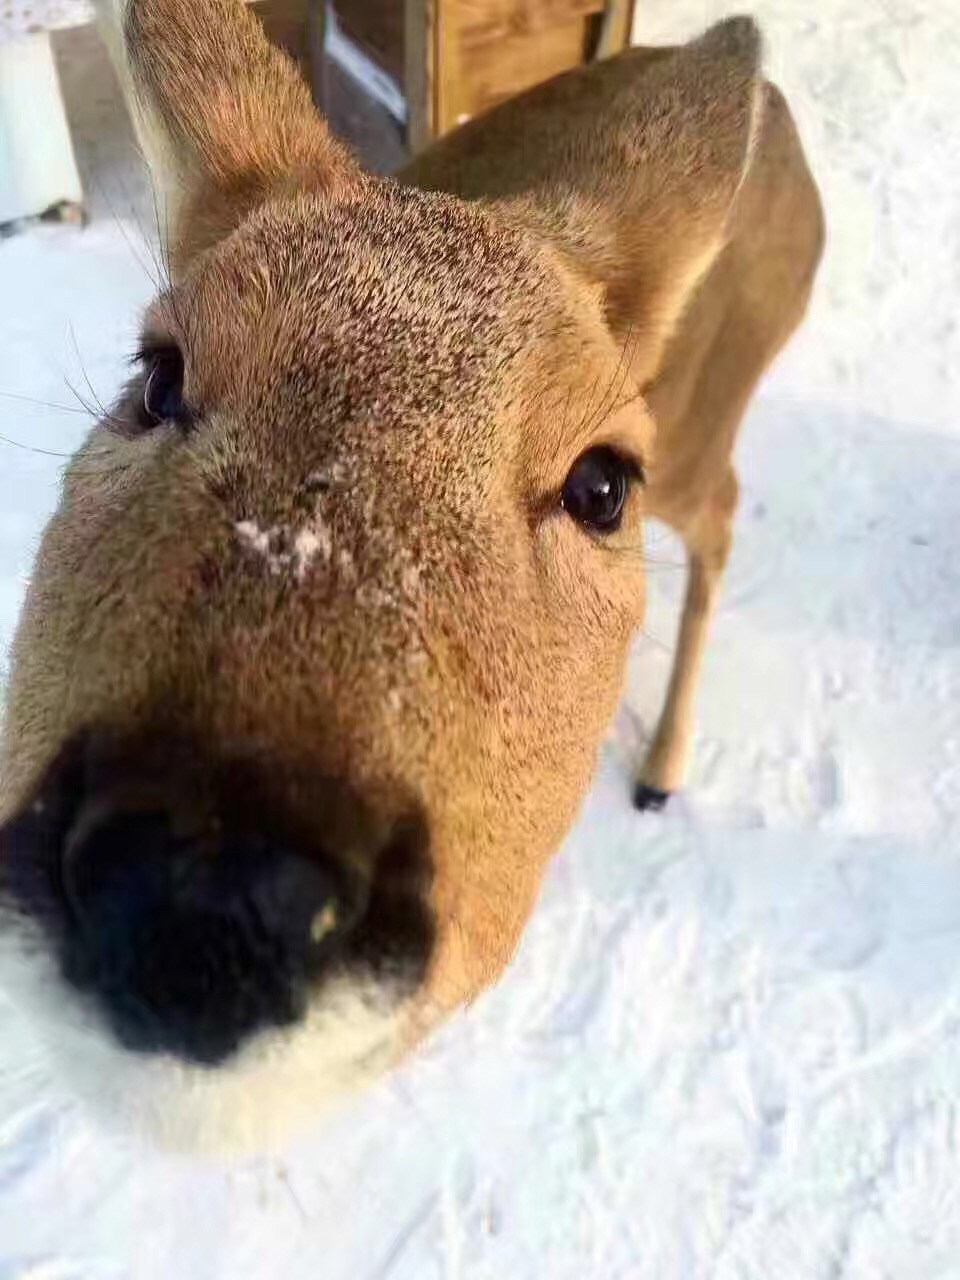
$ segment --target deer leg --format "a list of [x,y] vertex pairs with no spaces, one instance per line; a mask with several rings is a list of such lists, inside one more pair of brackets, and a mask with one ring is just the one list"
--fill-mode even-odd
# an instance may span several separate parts
[[685,776],[692,735],[695,691],[721,579],[732,541],[732,523],[737,503],[738,489],[735,473],[730,468],[693,523],[683,532],[688,554],[688,580],[673,668],[665,701],[653,740],[634,792],[635,805],[642,810],[662,808],[672,792],[679,788]]

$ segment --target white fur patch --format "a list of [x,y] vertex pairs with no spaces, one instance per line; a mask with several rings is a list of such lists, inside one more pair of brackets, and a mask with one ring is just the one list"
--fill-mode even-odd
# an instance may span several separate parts
[[320,516],[314,516],[308,523],[295,530],[283,525],[276,525],[263,530],[256,522],[248,520],[237,522],[235,528],[239,539],[245,547],[263,558],[270,573],[276,575],[290,573],[301,582],[318,556],[325,562],[330,562],[333,550],[332,536]]
[[106,1126],[142,1136],[161,1147],[181,1152],[227,1154],[275,1149],[295,1130],[307,1127],[341,1097],[371,1083],[397,1058],[408,1012],[398,992],[389,984],[350,978],[333,979],[320,993],[304,1022],[290,1031],[262,1033],[224,1066],[208,1069],[165,1057],[129,1053],[119,1046],[91,1003],[64,985],[47,946],[34,929],[18,919],[0,916],[0,990],[25,1020],[48,1061],[52,1074]]

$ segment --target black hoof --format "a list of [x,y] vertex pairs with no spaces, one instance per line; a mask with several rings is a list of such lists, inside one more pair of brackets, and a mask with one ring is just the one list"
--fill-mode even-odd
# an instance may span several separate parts
[[641,811],[652,811],[657,812],[663,810],[670,797],[671,793],[648,785],[640,781],[634,788],[633,798],[636,808]]

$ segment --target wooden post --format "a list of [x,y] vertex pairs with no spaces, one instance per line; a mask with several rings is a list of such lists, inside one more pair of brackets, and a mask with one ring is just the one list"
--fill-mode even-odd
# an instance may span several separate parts
[[607,0],[596,50],[594,55],[596,59],[602,59],[613,55],[630,45],[633,24],[634,6],[633,0]]
[[325,0],[308,0],[307,9],[307,50],[310,73],[310,86],[314,103],[320,112],[325,115],[327,111],[326,98],[325,53],[326,5]]
[[435,27],[434,8],[435,0],[405,0],[404,47],[404,92],[408,106],[407,145],[412,154],[428,145],[435,135],[435,119],[433,93],[435,58],[434,39]]

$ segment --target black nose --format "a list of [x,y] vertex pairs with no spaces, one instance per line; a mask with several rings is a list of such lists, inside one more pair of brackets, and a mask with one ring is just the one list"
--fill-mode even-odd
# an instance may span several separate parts
[[[117,1037],[130,1050],[169,1054],[208,1066],[224,1061],[256,1032],[289,1025],[302,1017],[312,996],[334,975],[388,971],[396,983],[414,985],[423,974],[433,939],[421,846],[408,837],[388,840],[371,859],[338,855],[288,820],[248,770],[229,765],[208,770],[207,784],[191,791],[182,773],[167,767],[120,767],[115,752],[104,761],[85,743],[66,750],[48,772],[33,803],[0,833],[0,890],[46,924],[55,941],[65,979],[97,1004]],[[326,835],[335,850],[342,836],[331,818]],[[202,772],[194,755],[192,772]]]
[[73,832],[64,849],[63,882],[70,922],[63,950],[64,975],[79,989],[96,993],[118,1036],[129,1049],[164,1051],[211,1065],[227,1057],[255,1030],[293,1023],[303,1015],[311,985],[335,961],[360,914],[359,892],[331,859],[322,864],[256,835],[235,833],[219,841],[176,832],[165,811],[120,811],[97,814]]

